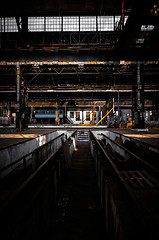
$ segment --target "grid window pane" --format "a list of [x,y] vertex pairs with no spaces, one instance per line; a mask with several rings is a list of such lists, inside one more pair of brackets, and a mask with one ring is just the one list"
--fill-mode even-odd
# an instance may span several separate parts
[[46,31],[60,32],[61,30],[62,18],[60,17],[46,17]]
[[77,16],[67,16],[69,17],[64,16],[63,19],[63,31],[71,31],[69,32],[74,31],[79,31],[79,17]]
[[98,31],[114,31],[114,16],[98,16]]
[[70,118],[74,118],[74,112],[70,112]]
[[124,19],[124,26],[126,24],[128,17],[129,16],[125,16]]
[[0,32],[4,32],[4,18],[0,18]]
[[5,32],[18,32],[18,30],[16,20],[14,17],[6,17],[5,20]]
[[115,16],[115,26],[117,27],[120,21],[121,17],[122,16]]
[[90,121],[90,112],[86,112],[86,121]]
[[94,16],[81,16],[80,19],[80,31],[96,31],[96,17]]
[[81,121],[80,116],[80,112],[76,112],[76,121]]
[[151,31],[155,28],[154,27],[153,25],[149,25],[145,26],[147,25],[142,25],[141,27],[141,31]]
[[44,17],[28,17],[28,27],[29,31],[34,32],[44,31]]
[[[28,17],[28,27],[29,31],[34,32],[41,32],[45,31],[50,32],[60,32],[63,30],[64,32],[81,31],[110,31],[114,31],[114,23],[116,28],[121,20],[121,16],[67,16],[60,17],[54,16],[49,16],[45,17],[43,16],[39,17],[35,17],[31,16],[33,17]],[[18,32],[18,30],[16,20],[14,17],[10,17],[2,18],[1,16],[0,21],[0,32]],[[141,28],[141,31],[149,31],[153,30],[154,26],[150,25],[146,26],[144,24]],[[125,25],[128,18],[128,16],[124,16],[124,25]],[[21,23],[21,18],[20,21]]]
[[[121,19],[121,16],[115,16],[115,26],[117,27]],[[124,26],[126,24],[128,17],[129,16],[124,16]]]

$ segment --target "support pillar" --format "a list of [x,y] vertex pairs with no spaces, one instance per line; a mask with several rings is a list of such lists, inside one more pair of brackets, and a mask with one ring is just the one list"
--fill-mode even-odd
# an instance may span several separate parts
[[27,16],[23,16],[22,19],[22,31],[23,45],[25,47],[30,47],[28,44],[28,17]]
[[59,125],[59,121],[60,123],[59,119],[60,121],[59,116],[59,105],[58,101],[56,101],[56,105],[55,116],[55,124],[58,125]]
[[120,108],[119,109],[120,104],[120,100],[119,89],[118,92],[118,124],[119,126],[120,118],[120,112],[119,114]]
[[18,61],[16,64],[16,102],[15,106],[16,112],[16,128],[19,130],[21,130],[21,121],[20,106],[20,93],[21,95],[20,87],[21,89],[20,84],[21,86],[20,79],[20,64]]
[[141,66],[140,62],[137,62],[137,71],[136,80],[136,84],[134,84],[133,88],[135,100],[134,103],[134,120],[135,128],[140,128],[140,129],[144,128],[144,93],[143,84],[141,82]]

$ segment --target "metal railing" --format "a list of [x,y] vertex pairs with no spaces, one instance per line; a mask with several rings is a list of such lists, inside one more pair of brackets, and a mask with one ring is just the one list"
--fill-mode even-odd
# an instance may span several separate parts
[[[69,146],[72,145],[71,136],[76,137],[76,131],[74,131],[72,135],[67,139],[67,136],[63,133],[53,139],[47,143],[39,147],[32,152],[26,155],[14,162],[8,165],[2,169],[0,171],[4,171],[11,166],[19,162],[23,161],[23,166],[25,171],[27,167],[25,158],[26,159],[30,154],[32,157],[33,170],[30,175],[26,177],[18,187],[9,194],[9,197],[1,204],[0,208],[0,212],[4,210],[7,206],[10,203],[21,193],[25,190],[27,186],[31,186],[30,185],[35,178],[38,177],[42,170],[46,169],[45,167],[49,164],[50,160],[59,152],[63,145],[63,141],[64,141],[68,140]],[[73,152],[73,148],[72,146],[72,150]]]
[[130,161],[131,158],[134,159],[139,162],[142,166],[146,168],[146,170],[150,171],[155,177],[159,179],[159,170],[154,167],[150,164],[138,156],[133,153],[123,146],[118,143],[114,141],[110,138],[104,134],[102,132],[101,134],[106,140],[106,146],[109,143],[114,151],[117,152],[123,157]]
[[[92,132],[91,131],[92,142],[91,147],[92,151],[99,151],[104,157],[106,161],[109,165],[109,170],[112,174],[113,178],[115,177],[116,181],[121,184],[122,187],[123,185],[123,189],[125,189],[127,193],[130,198],[132,204],[135,206],[139,213],[141,217],[141,221],[144,226],[146,225],[150,226],[152,232],[153,227],[151,223],[151,221],[148,216],[149,216],[149,214],[147,210],[144,206],[142,200],[141,202],[139,197],[138,199],[138,195],[131,187],[127,182],[123,176],[122,173],[116,165],[112,159],[109,155],[107,151],[105,150],[100,142]],[[98,159],[98,156],[97,157]]]
[[26,171],[27,167],[27,161],[30,159],[32,159],[32,163],[35,169],[35,165],[38,163],[35,163],[37,158],[39,158],[40,159],[36,161],[42,162],[41,161],[42,157],[44,157],[44,154],[41,152],[45,152],[45,158],[49,157],[50,154],[55,152],[58,149],[56,148],[60,148],[62,144],[62,140],[60,139],[64,139],[64,133],[61,134],[48,142],[37,148],[33,151],[25,155],[13,162],[5,166],[0,169],[0,177],[3,177],[1,176],[3,172],[8,170],[13,167],[13,170],[21,165],[23,165],[24,171]]

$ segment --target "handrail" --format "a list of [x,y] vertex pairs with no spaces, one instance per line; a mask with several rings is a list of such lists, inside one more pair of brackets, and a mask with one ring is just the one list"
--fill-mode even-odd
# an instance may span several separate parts
[[0,168],[0,173],[6,170],[10,167],[23,160],[23,162],[24,160],[24,166],[26,161],[26,160],[23,159],[27,159],[25,158],[28,157],[28,156],[34,154],[32,153],[38,150],[43,148],[41,147],[43,147],[55,140],[65,134],[63,133],[61,134],[58,136],[57,136],[53,139],[46,143],[41,146],[39,146],[39,147],[35,149],[31,152],[27,154],[15,161],[9,164],[2,168]]
[[145,217],[145,211],[146,211],[144,207],[143,208],[143,204],[138,197],[130,187],[126,182],[122,175],[122,174],[118,169],[115,164],[112,160],[108,153],[106,152],[99,141],[91,131],[91,134],[101,150],[107,159],[114,172],[121,183],[129,195],[132,200],[132,201],[140,213],[141,215],[142,221],[144,225],[148,223],[151,227],[152,226],[149,218],[147,217]]
[[123,146],[109,138],[109,137],[102,133],[101,134],[101,135],[108,139],[110,141],[117,145],[117,146],[125,151],[130,155],[134,157],[138,160],[143,164],[150,168],[156,175],[157,176],[159,176],[159,170],[155,168],[151,165],[145,161],[141,158],[136,155],[127,149]]
[[[3,204],[1,204],[0,208],[0,212],[4,210],[2,209],[6,209],[5,208],[14,198],[18,196],[19,193],[20,195],[20,192],[24,190],[27,185],[32,181],[43,168],[49,161],[59,150],[58,148],[53,154],[50,155],[52,156],[50,156],[39,166],[38,167],[25,181],[21,184],[20,185],[10,196]],[[62,147],[61,145],[60,149]]]
[[101,119],[96,123],[96,127],[105,117],[107,117],[109,113],[113,111],[114,114],[114,97],[113,99],[113,106],[111,110],[104,116],[103,115],[102,119]]
[[[54,150],[56,151],[54,152],[49,156],[48,156],[46,160],[39,165],[32,174],[25,179],[24,182],[19,185],[19,186],[10,196],[3,204],[1,204],[0,208],[0,212],[4,210],[7,205],[21,193],[25,188],[26,187],[31,183],[31,181],[35,179],[35,178],[42,170],[52,158],[52,157],[56,155],[58,151],[62,148],[62,144],[58,149]],[[39,148],[42,147],[47,144],[54,140],[55,140],[60,137],[64,135],[64,133],[61,134],[47,143],[39,147]],[[75,130],[71,136],[74,136],[75,135],[77,130],[76,131]],[[35,149],[32,153],[37,150]],[[30,152],[29,156],[31,154]]]

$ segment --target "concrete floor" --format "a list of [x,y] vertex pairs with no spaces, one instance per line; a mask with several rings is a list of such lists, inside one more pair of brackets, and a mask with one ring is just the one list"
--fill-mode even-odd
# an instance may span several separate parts
[[110,128],[112,129],[106,129],[120,134],[121,134],[128,137],[136,139],[147,144],[152,146],[156,148],[159,148],[159,129],[150,129],[147,131],[138,131],[134,129],[119,129],[115,128],[117,129]]
[[41,135],[44,135],[54,131],[56,130],[50,129],[27,129],[20,132],[19,132],[14,129],[1,129],[0,132],[0,150],[4,148],[6,148],[12,145],[13,145],[27,141],[37,137]]
[[[82,126],[76,125],[78,126],[72,125],[74,126],[68,125],[61,125],[57,126],[52,126],[52,128],[50,128],[46,126],[40,126],[46,128],[36,128],[32,128],[34,127],[26,129],[21,132],[17,132],[16,129],[4,128],[0,129],[0,149],[19,143],[35,138],[40,135],[42,135],[58,130],[67,130],[86,129],[98,131],[103,130],[109,130],[123,135],[126,136],[134,138],[153,146],[157,148],[159,148],[159,129],[150,129],[147,131],[138,131],[134,129],[126,129],[112,128],[108,128],[105,126],[97,126],[99,127],[91,126]],[[34,126],[36,127],[38,127],[39,126]]]

